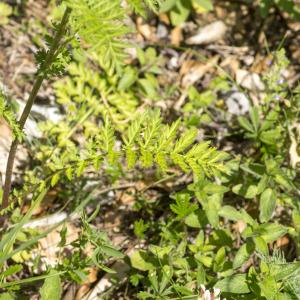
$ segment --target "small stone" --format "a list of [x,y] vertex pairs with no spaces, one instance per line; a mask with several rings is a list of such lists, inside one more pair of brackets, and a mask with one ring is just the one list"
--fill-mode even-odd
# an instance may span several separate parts
[[265,88],[265,86],[260,77],[257,73],[252,73],[242,69],[238,69],[236,72],[236,80],[238,84],[244,88],[249,90],[252,91],[263,91]]
[[156,34],[159,39],[163,39],[167,38],[168,34],[168,31],[165,25],[161,24],[160,23],[157,27],[157,32]]
[[193,44],[198,45],[203,44],[207,44],[215,42],[223,38],[227,30],[227,28],[224,22],[222,21],[217,21],[210,24],[199,29],[197,34],[187,39],[186,42],[188,44]]
[[242,115],[248,112],[250,107],[249,100],[247,96],[243,93],[236,91],[232,91],[234,92],[231,92],[227,99],[225,101],[229,112],[236,115]]

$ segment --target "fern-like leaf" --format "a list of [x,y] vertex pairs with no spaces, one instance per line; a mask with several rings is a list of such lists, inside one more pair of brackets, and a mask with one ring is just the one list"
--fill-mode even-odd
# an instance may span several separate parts
[[176,153],[181,153],[193,143],[197,135],[197,129],[189,129],[191,130],[187,130],[176,142],[173,152]]
[[143,16],[144,18],[146,15],[146,7],[149,7],[152,11],[157,12],[160,5],[162,1],[158,0],[143,0],[145,1],[139,0],[127,0],[127,3],[132,7],[135,12]]
[[197,134],[197,130],[187,130],[178,140],[176,137],[179,131],[180,121],[177,121],[170,125],[163,124],[159,110],[154,111],[148,111],[136,118],[128,127],[123,136],[123,143],[118,146],[120,150],[115,149],[118,143],[114,128],[108,115],[104,118],[104,122],[99,131],[90,141],[84,160],[80,154],[73,155],[74,160],[71,166],[66,165],[66,160],[68,155],[52,158],[52,163],[48,165],[52,170],[58,172],[57,167],[60,166],[66,170],[68,178],[72,178],[73,174],[81,175],[85,168],[89,165],[94,165],[98,171],[101,163],[106,161],[110,167],[120,166],[121,160],[125,159],[128,168],[132,168],[137,164],[147,168],[156,165],[159,169],[166,173],[171,165],[180,167],[185,173],[192,172],[196,178],[217,176],[221,172],[227,171],[223,162],[226,157],[223,153],[210,146],[210,142],[195,143],[195,138]]
[[104,124],[101,128],[99,135],[99,138],[98,142],[99,146],[104,152],[108,159],[109,164],[114,165],[116,161],[118,156],[118,152],[114,149],[115,147],[116,141],[115,132],[113,128],[110,120],[108,116],[106,115],[105,117]]
[[20,142],[24,136],[24,135],[21,129],[20,128],[15,116],[15,114],[12,109],[8,106],[6,101],[6,97],[5,93],[1,90],[0,91],[0,118],[3,118],[8,124],[11,129],[12,129],[13,139],[18,139]]
[[66,0],[66,4],[72,9],[71,26],[74,32],[78,33],[79,35],[88,46],[92,52],[96,52],[101,60],[103,66],[112,73],[115,70],[119,70],[126,56],[124,49],[127,45],[122,39],[124,35],[130,32],[130,29],[124,25],[124,21],[126,14],[120,0]]

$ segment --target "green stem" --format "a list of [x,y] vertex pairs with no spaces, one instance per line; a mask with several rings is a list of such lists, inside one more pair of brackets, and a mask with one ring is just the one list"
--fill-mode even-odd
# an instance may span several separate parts
[[10,282],[4,283],[0,283],[0,288],[7,288],[15,285],[26,284],[30,284],[34,282],[46,279],[52,277],[64,274],[68,271],[61,271],[52,275],[48,274],[47,275],[43,275],[32,277],[27,278]]
[[[65,33],[71,11],[70,7],[66,9],[62,19],[55,36],[52,44],[44,62],[37,73],[35,81],[33,87],[18,123],[21,130],[23,129],[26,121],[29,115],[40,88],[46,76],[48,70],[51,66],[56,56],[57,49],[59,48],[60,42],[63,37]],[[2,210],[9,206],[9,197],[11,186],[12,176],[15,157],[19,141],[16,138],[12,143],[10,150],[8,159],[7,163],[5,181],[3,191],[2,206]]]

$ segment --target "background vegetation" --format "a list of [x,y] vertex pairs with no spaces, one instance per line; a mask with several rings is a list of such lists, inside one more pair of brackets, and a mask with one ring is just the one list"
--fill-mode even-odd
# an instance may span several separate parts
[[2,177],[1,239],[0,244],[0,299],[65,299],[268,299],[279,300],[300,299],[300,269],[299,138],[300,134],[299,111],[300,100],[299,77],[299,39],[300,11],[296,0],[231,1],[193,0],[95,0],[29,1],[0,1],[0,170]]

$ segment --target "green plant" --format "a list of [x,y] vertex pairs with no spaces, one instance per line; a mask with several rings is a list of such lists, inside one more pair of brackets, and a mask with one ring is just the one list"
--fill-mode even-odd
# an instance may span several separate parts
[[12,13],[12,7],[7,4],[3,2],[0,2],[0,12],[1,10],[0,17],[0,26],[2,25],[6,25],[8,22],[9,21],[8,18]]
[[[40,204],[49,190],[60,182],[71,181],[81,176],[87,168],[93,167],[96,173],[101,167],[109,175],[125,177],[122,163],[126,160],[127,170],[139,165],[144,168],[156,166],[162,174],[169,172],[170,166],[177,166],[186,173],[192,172],[195,178],[210,177],[226,171],[223,161],[227,156],[210,146],[208,142],[196,143],[197,129],[184,130],[180,136],[181,124],[180,119],[169,125],[164,124],[159,110],[151,110],[131,116],[126,127],[120,126],[112,107],[114,97],[118,97],[116,89],[111,88],[107,78],[96,77],[88,71],[84,72],[80,66],[71,64],[70,69],[73,75],[83,77],[82,81],[74,79],[74,84],[87,92],[84,96],[90,97],[78,116],[74,119],[72,115],[66,119],[65,128],[57,133],[69,131],[67,135],[57,136],[57,146],[43,150],[43,156],[36,157],[46,163],[42,170],[38,168],[29,173],[21,191],[13,191],[20,204],[32,192],[31,206],[27,214],[18,220],[15,226],[4,234],[0,243],[1,257],[1,268],[7,261],[27,248],[32,246],[42,237],[58,226],[56,225],[45,233],[34,235],[28,243],[18,239],[24,232],[23,225],[29,221],[35,208]],[[11,111],[5,102],[5,94],[1,98],[1,114],[12,128],[15,136],[9,154],[2,204],[2,213],[6,214],[13,209],[15,204],[9,196],[14,158],[18,145],[22,140],[22,130],[44,79],[60,75],[64,72],[65,66],[69,64],[71,56],[65,45],[72,44],[79,51],[75,34],[79,34],[86,43],[93,45],[90,51],[103,59],[100,64],[110,74],[121,71],[124,43],[118,39],[129,30],[121,22],[125,16],[125,12],[118,1],[109,2],[105,1],[66,1],[60,6],[63,12],[60,23],[53,24],[54,37],[47,36],[46,40],[49,49],[42,49],[36,54],[38,69],[32,91],[19,121],[15,120]],[[103,264],[108,257],[122,257],[121,253],[110,245],[105,235],[95,230],[89,223],[93,218],[82,217],[82,234],[73,244],[75,250],[71,258],[65,257],[55,270],[49,268],[48,274],[12,282],[5,282],[7,277],[21,271],[20,265],[12,265],[3,273],[1,287],[10,289],[20,284],[33,282],[37,280],[46,279],[40,295],[45,299],[49,299],[52,287],[58,286],[61,278],[83,282],[86,268],[94,264],[110,273],[112,271]],[[73,132],[72,124],[74,120],[80,124],[86,121],[93,115],[98,125],[86,135],[86,140],[79,147],[69,139]],[[72,82],[67,95],[63,93],[62,87],[57,84],[60,103],[68,105],[69,110],[76,103],[82,104],[87,100],[76,97],[76,93],[71,91]],[[97,103],[90,89],[96,90],[103,99],[103,107],[96,108]],[[93,253],[91,257],[81,255],[87,244],[92,244]],[[66,232],[62,230],[60,247],[64,249]],[[117,109],[124,114],[129,113],[128,106],[124,109],[116,103]],[[142,235],[145,230],[140,224],[138,234]],[[146,1],[153,9],[157,2]],[[60,297],[61,291],[55,290],[56,299]],[[140,11],[143,6],[141,2],[141,6],[133,8]],[[85,112],[86,107],[91,108]],[[119,131],[120,137],[115,133]],[[96,115],[100,112],[100,118]]]
[[[168,13],[171,22],[173,26],[178,26],[187,20],[192,13],[199,13],[199,14],[207,12],[212,11],[214,7],[214,4],[212,0],[165,0],[161,6],[160,12],[164,13]],[[243,0],[242,3],[248,5],[253,5],[258,8],[260,14],[262,18],[266,18],[271,10],[274,8],[280,12],[287,13],[292,19],[298,20],[300,16],[299,8],[297,5],[297,1],[293,0],[260,0],[256,2],[251,1],[247,0]]]
[[19,127],[19,126],[15,117],[15,113],[13,107],[10,107],[6,101],[7,97],[2,89],[0,92],[0,117],[4,119],[12,130],[13,138],[16,139],[20,141],[22,140],[23,134]]
[[266,17],[268,14],[271,8],[274,7],[278,8],[280,11],[288,13],[292,18],[299,19],[300,17],[300,12],[298,7],[296,1],[292,0],[260,0],[259,5],[260,12],[262,16],[262,17]]
[[[141,299],[198,299],[202,286],[220,289],[222,297],[230,299],[299,299],[299,291],[295,284],[299,278],[300,267],[298,259],[287,262],[283,253],[276,249],[276,241],[289,237],[299,248],[299,203],[297,171],[291,166],[288,159],[291,140],[288,128],[293,124],[298,115],[297,104],[299,100],[297,89],[289,95],[286,84],[282,78],[282,70],[289,65],[283,49],[274,55],[272,65],[264,78],[268,89],[262,105],[250,108],[249,117],[237,117],[238,127],[234,130],[248,143],[243,152],[226,164],[231,171],[218,178],[218,183],[202,178],[198,179],[184,190],[171,197],[176,201],[171,203],[168,216],[159,224],[160,239],[150,239],[148,248],[136,251],[131,257],[131,266],[138,271],[132,273],[132,284],[144,288],[138,295]],[[201,102],[201,96],[194,88],[190,88],[188,105],[193,105],[194,99],[198,100],[201,107],[208,108],[207,102]],[[293,211],[288,220],[280,213],[281,209]],[[195,115],[201,116],[202,111],[192,110]],[[238,210],[235,203],[241,203]],[[226,90],[229,86],[221,85]],[[210,101],[209,96],[204,99]]]
[[[39,50],[36,55],[38,69],[35,78],[31,93],[19,121],[15,119],[12,111],[6,103],[5,95],[1,92],[0,114],[13,129],[14,139],[9,153],[2,199],[2,215],[13,208],[14,203],[9,198],[13,166],[18,144],[22,141],[23,135],[22,130],[44,79],[62,74],[70,59],[69,52],[66,45],[77,43],[75,36],[77,33],[87,43],[93,44],[92,51],[101,55],[105,62],[104,66],[111,72],[119,70],[124,57],[123,48],[127,45],[119,39],[129,30],[122,22],[126,14],[119,1],[86,1],[64,1],[60,8],[62,12],[60,22],[53,25],[54,36],[47,36],[46,40],[48,48]],[[0,245],[1,257],[1,267],[3,268],[5,262],[15,254],[32,245],[45,234],[39,235],[28,242],[23,243],[15,249],[16,241],[21,234],[23,225],[29,221],[33,211],[42,201],[50,186],[56,184],[62,171],[66,169],[66,165],[62,165],[61,169],[49,170],[49,177],[41,180],[33,179],[24,187],[25,194],[29,189],[35,191],[33,197],[30,210],[13,228],[3,235]],[[102,135],[97,134],[95,143],[91,142],[88,146],[93,157],[88,157],[87,161],[76,158],[67,168],[67,173],[70,177],[70,170],[74,170],[74,164],[78,167],[77,174],[79,176],[87,162],[100,163],[103,156],[97,153],[100,149],[107,154],[110,162],[114,161],[113,152],[114,141],[113,130],[106,121],[106,127],[101,130]],[[102,254],[107,252],[107,255],[121,256],[116,250],[108,246],[103,236],[93,230],[84,222],[83,238],[79,242],[79,249],[89,242],[95,245],[95,254],[92,258],[93,263],[99,264],[104,259]],[[45,286],[53,284],[58,275],[66,272],[52,274],[50,270],[49,275],[28,279],[19,283],[30,282],[46,278]],[[21,270],[17,264],[7,269],[2,275],[2,282],[8,277]],[[144,13],[144,2],[128,2],[134,4],[139,4],[138,10]],[[157,1],[145,1],[145,3],[155,9]],[[42,298],[48,298],[46,286],[42,291]],[[11,284],[2,283],[2,288],[19,284],[15,282]],[[104,148],[96,143],[103,141],[107,144]],[[54,162],[56,157],[50,157]],[[154,137],[151,135],[148,142]],[[56,299],[60,297],[58,292]],[[37,186],[40,192],[36,190]],[[85,267],[85,263],[81,267]]]
[[[98,225],[99,218],[105,218],[105,209],[110,210],[110,204],[103,209],[100,195],[130,186],[135,191],[130,194],[132,205],[123,205],[133,216],[126,225],[126,230],[137,237],[135,252],[123,261],[129,262],[129,297],[144,299],[255,299],[267,300],[299,299],[300,215],[297,162],[299,99],[299,86],[291,90],[284,79],[283,70],[289,66],[283,48],[273,55],[271,65],[263,78],[266,88],[264,97],[258,105],[252,105],[248,114],[237,117],[228,114],[224,108],[222,96],[236,84],[222,74],[214,79],[202,91],[196,84],[188,88],[186,102],[181,111],[170,112],[169,107],[155,108],[171,95],[180,93],[180,87],[162,84],[159,77],[164,73],[163,54],[159,54],[159,46],[137,50],[137,58],[128,66],[123,66],[127,44],[122,37],[132,30],[123,24],[128,10],[119,1],[77,0],[64,2],[56,9],[53,36],[46,37],[47,47],[36,54],[38,69],[33,89],[20,121],[16,121],[14,112],[4,91],[0,98],[0,115],[12,129],[14,141],[12,147],[8,170],[12,168],[17,144],[28,141],[22,130],[43,79],[55,77],[54,90],[58,106],[63,114],[58,122],[45,121],[38,124],[43,136],[29,144],[31,151],[30,164],[22,175],[21,185],[15,185],[12,194],[6,182],[1,212],[5,220],[0,243],[1,292],[0,299],[17,299],[23,297],[21,285],[26,284],[33,288],[34,283],[44,281],[43,285],[35,288],[43,299],[61,299],[63,283],[75,282],[79,284],[85,283],[90,267],[113,274],[113,261],[124,259],[122,245],[116,248]],[[56,204],[67,206],[68,217],[42,232],[25,227],[49,192],[56,192]],[[43,260],[39,257],[33,258],[29,255],[40,239],[60,227],[56,266],[46,265],[46,271],[37,276],[32,275]],[[165,1],[161,9],[170,14],[173,25],[178,25],[187,18],[192,7],[212,9],[211,1]],[[160,1],[132,1],[126,1],[136,13],[146,17],[146,6],[155,11]],[[79,235],[69,244],[67,223],[75,214],[78,218]],[[139,189],[135,187],[138,181],[147,181],[150,172],[153,177]],[[285,252],[278,248],[287,240],[291,249]],[[201,140],[199,126],[204,137],[213,137],[213,141]],[[20,210],[24,203],[30,203],[27,212]],[[33,266],[24,267],[24,260],[31,260]],[[223,146],[231,155],[215,149]],[[118,287],[119,282],[115,281],[112,289]],[[67,254],[68,247],[72,249],[72,255]],[[6,174],[9,183],[11,174]],[[89,210],[84,208],[90,203]]]
[[[89,50],[97,53],[101,56],[103,66],[111,72],[118,70],[124,57],[122,49],[127,45],[120,40],[121,36],[128,32],[128,28],[121,22],[125,17],[125,11],[118,0],[108,2],[104,0],[102,2],[89,0],[90,1],[77,1],[64,1],[61,7],[63,14],[60,23],[54,24],[53,29],[55,33],[54,37],[48,36],[46,38],[49,49],[41,49],[36,56],[38,67],[35,81],[31,93],[18,123],[22,131],[38,92],[45,78],[52,76],[61,74],[69,60],[69,54],[65,46],[72,42],[76,44],[75,34],[79,34],[86,43],[91,45]],[[8,200],[11,183],[11,178],[15,155],[19,141],[15,139],[11,147],[8,160],[2,203],[3,208],[7,207],[9,203]],[[154,9],[158,1],[147,1],[145,2]],[[142,9],[144,2],[141,2],[140,9]]]
[[172,25],[177,26],[184,22],[189,17],[190,13],[194,10],[197,12],[201,13],[213,10],[213,5],[211,0],[168,0],[163,3],[163,4],[160,9],[160,12],[166,13],[167,11],[169,14]]

